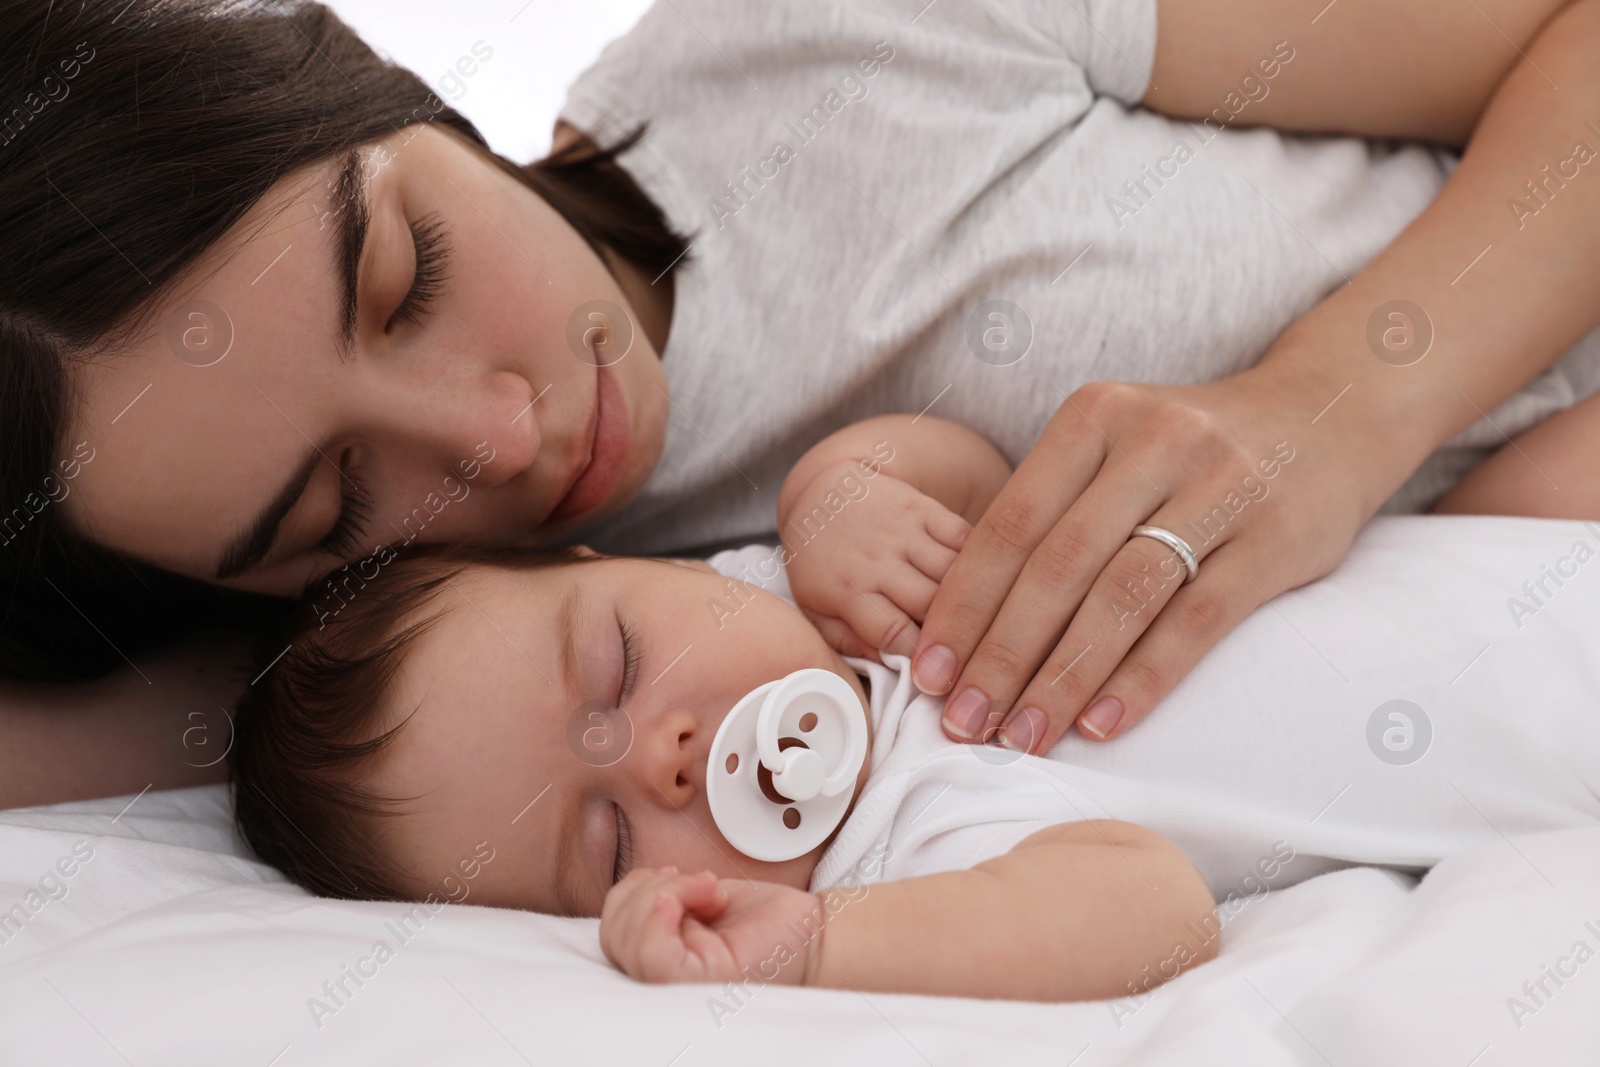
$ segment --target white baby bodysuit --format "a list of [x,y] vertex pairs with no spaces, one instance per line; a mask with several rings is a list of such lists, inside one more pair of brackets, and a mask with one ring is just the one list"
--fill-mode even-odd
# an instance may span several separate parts
[[[1172,840],[1197,864],[1217,898],[1285,886],[1352,863],[1420,869],[1473,844],[1545,830],[1600,824],[1600,713],[1594,702],[1600,660],[1600,567],[1583,567],[1600,545],[1600,534],[1585,524],[1501,517],[1402,516],[1375,519],[1333,574],[1265,604],[1220,642],[1144,721],[1110,743],[1089,742],[1072,729],[1042,757],[950,741],[940,726],[941,699],[919,694],[902,656],[884,655],[885,665],[850,657],[849,664],[869,680],[873,734],[869,781],[813,874],[812,890],[966,868],[1005,852],[1038,828],[1066,821],[1108,817],[1147,826]],[[772,548],[754,546],[711,557],[718,570],[789,597]],[[1535,611],[1510,610],[1507,597],[1551,569],[1573,573],[1560,588],[1546,580]]]

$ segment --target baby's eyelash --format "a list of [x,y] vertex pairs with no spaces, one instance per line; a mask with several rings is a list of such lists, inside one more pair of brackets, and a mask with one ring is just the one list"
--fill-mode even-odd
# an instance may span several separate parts
[[631,692],[635,681],[640,658],[636,631],[625,622],[621,627],[624,658],[624,668],[621,688],[619,694],[619,704],[625,700]]
[[432,303],[436,300],[443,288],[449,252],[442,220],[434,215],[412,223],[410,227],[414,243],[416,263],[412,285],[393,317],[416,326],[430,311]]
[[618,833],[618,841],[613,871],[613,885],[620,881],[624,873],[631,869],[632,861],[632,843],[627,821],[620,807],[613,803]]

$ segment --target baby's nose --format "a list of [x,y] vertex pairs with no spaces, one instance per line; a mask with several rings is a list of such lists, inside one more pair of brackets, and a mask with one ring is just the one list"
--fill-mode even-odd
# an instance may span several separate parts
[[703,792],[705,771],[704,764],[705,755],[697,741],[699,735],[697,720],[691,711],[680,710],[667,713],[656,723],[642,746],[640,768],[646,785],[656,790],[667,803],[678,809],[684,808]]

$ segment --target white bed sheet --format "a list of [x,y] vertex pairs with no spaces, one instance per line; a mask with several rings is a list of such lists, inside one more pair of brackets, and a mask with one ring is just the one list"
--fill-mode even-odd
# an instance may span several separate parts
[[[212,787],[0,813],[0,1064],[150,1064],[629,1064],[1004,1063],[1039,1064],[1418,1065],[1592,1064],[1600,1060],[1600,827],[1508,838],[1451,856],[1421,880],[1368,867],[1339,871],[1262,895],[1227,922],[1221,956],[1140,1000],[1054,1005],[755,986],[740,1000],[717,986],[640,986],[613,970],[599,953],[595,922],[460,905],[440,909],[401,939],[395,928],[406,906],[314,900],[248,857],[231,832],[224,789]],[[1397,542],[1501,544],[1505,557],[1460,588],[1463,617],[1505,611],[1518,574],[1535,576],[1578,539],[1600,544],[1588,525],[1507,518],[1380,518],[1358,539],[1351,558],[1406,560]],[[1600,568],[1584,566],[1526,624],[1522,639],[1572,642],[1575,621],[1595,614]],[[1587,694],[1600,715],[1600,651],[1574,642],[1570,669],[1532,689]],[[383,940],[394,953],[336,998],[325,989]],[[1294,640],[1292,592],[1268,609],[1285,611],[1285,640]],[[27,920],[8,928],[4,913],[21,903]]]
[[[1333,873],[1263,896],[1228,923],[1222,955],[1143,999],[1056,1005],[754,986],[742,1005],[717,986],[640,986],[610,968],[598,950],[594,923],[463,905],[444,908],[402,940],[393,932],[404,906],[315,900],[233,851],[221,787],[147,795],[118,818],[131,797],[6,814],[0,840],[6,872],[0,902],[19,897],[17,871],[44,871],[81,839],[96,849],[63,900],[48,903],[0,951],[0,1062],[7,1064],[487,1064],[738,1064],[897,1063],[1355,1065],[1594,1063],[1600,1044],[1600,960],[1563,965],[1576,973],[1531,1013],[1515,1019],[1506,1002],[1581,941],[1599,947],[1600,885],[1600,828],[1512,839],[1448,858],[1422,881],[1366,867]],[[337,1002],[323,990],[382,939],[395,954]],[[89,888],[91,878],[117,886],[114,894]],[[714,1016],[712,998],[735,1011]]]

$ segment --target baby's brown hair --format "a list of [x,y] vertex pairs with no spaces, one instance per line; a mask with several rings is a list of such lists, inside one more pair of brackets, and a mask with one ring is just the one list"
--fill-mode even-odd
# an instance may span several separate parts
[[259,646],[256,678],[237,705],[229,765],[236,827],[256,854],[302,887],[320,896],[362,900],[411,900],[417,895],[406,888],[413,880],[393,862],[384,838],[384,818],[401,814],[408,799],[378,795],[363,786],[364,771],[406,723],[377,732],[393,677],[410,645],[439,619],[444,609],[397,630],[400,621],[421,611],[469,565],[521,570],[566,566],[605,558],[560,551],[420,544],[400,557],[391,552],[372,578],[348,576],[336,611],[329,611],[325,598],[303,601]]

